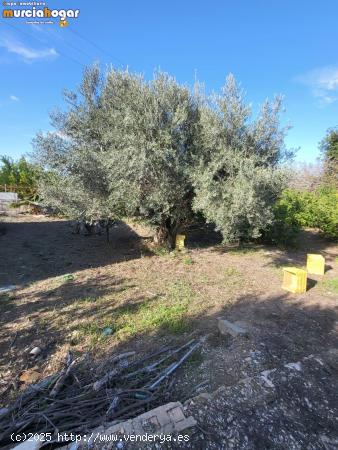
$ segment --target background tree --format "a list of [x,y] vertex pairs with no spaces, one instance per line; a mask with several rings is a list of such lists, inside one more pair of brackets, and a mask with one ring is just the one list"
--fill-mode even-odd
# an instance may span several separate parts
[[323,181],[323,165],[321,161],[317,161],[316,163],[309,163],[301,162],[292,164],[292,167],[290,167],[290,172],[291,176],[289,186],[290,188],[301,191],[314,191],[319,188]]
[[333,187],[338,188],[338,128],[329,129],[326,135],[320,144],[320,148],[323,156],[324,172],[324,179],[325,183]]
[[7,156],[0,156],[0,184],[4,190],[4,185],[6,185],[6,189],[10,189],[18,193],[19,198],[23,200],[29,200],[33,201],[37,199],[37,185],[40,174],[39,168],[35,165],[29,162],[23,157],[16,161]]

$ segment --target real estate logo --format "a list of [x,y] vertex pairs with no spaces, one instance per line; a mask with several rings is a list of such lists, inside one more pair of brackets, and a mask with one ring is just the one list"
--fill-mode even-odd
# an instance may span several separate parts
[[8,1],[4,1],[3,6],[4,8],[2,14],[3,19],[9,20],[22,19],[26,19],[26,23],[33,24],[52,24],[56,22],[62,28],[69,26],[69,19],[77,19],[80,13],[79,9],[50,9],[45,2],[39,2],[31,1],[25,2],[21,1],[17,2]]

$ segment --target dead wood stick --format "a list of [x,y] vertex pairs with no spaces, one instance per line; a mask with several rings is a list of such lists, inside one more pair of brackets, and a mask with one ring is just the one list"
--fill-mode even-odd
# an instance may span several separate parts
[[78,360],[77,359],[75,360],[69,364],[69,366],[62,371],[60,376],[58,379],[49,395],[49,397],[53,398],[56,397],[56,396],[61,389],[64,383],[71,371],[75,364]]
[[165,346],[160,349],[154,352],[147,355],[143,358],[139,360],[132,362],[130,366],[138,366],[148,360],[152,358],[168,351],[172,349],[172,346]]
[[177,353],[178,353],[195,342],[195,340],[194,339],[190,340],[190,341],[178,348],[171,350],[168,355],[167,355],[158,361],[146,367],[145,370],[150,371],[151,371],[159,365],[166,360],[170,358]]
[[152,390],[179,367],[190,355],[200,344],[200,342],[198,342],[190,348],[178,362],[172,364],[164,370],[162,375],[153,383],[148,387],[149,390]]
[[[117,375],[124,369],[127,367],[116,367],[107,373],[100,379],[93,383],[93,390],[96,391],[100,390],[102,386],[106,384],[113,378]],[[134,356],[136,352],[132,351],[130,352],[123,353],[112,358],[111,362],[115,362],[120,361],[131,356]]]
[[[106,384],[113,378],[121,372],[127,367],[125,366],[120,367],[118,366],[110,371],[106,374],[100,379],[93,383],[93,390],[96,391],[100,390],[102,386]],[[120,361],[130,356],[134,356],[135,352],[133,351],[131,352],[127,352],[120,355],[118,355],[112,359],[112,362]]]
[[34,398],[36,395],[53,383],[59,374],[58,373],[48,377],[36,384],[31,385],[19,396],[15,402],[12,407],[8,408],[10,413],[14,412],[17,408],[21,408]]
[[111,359],[111,363],[112,362],[120,361],[122,359],[127,358],[131,356],[133,356],[137,353],[134,351],[129,351],[131,352],[126,352],[115,356]]
[[45,419],[47,423],[48,422],[54,429],[55,434],[59,433],[58,432],[58,429],[48,417],[43,413],[42,414],[42,415]]
[[159,360],[149,365],[130,373],[125,376],[125,380],[126,379],[132,378],[138,374],[144,373],[149,373],[156,370],[157,367],[165,361],[170,358],[175,354],[180,352],[180,351],[194,343],[195,341],[193,338],[192,340],[178,348],[168,350],[169,353],[165,356]]
[[97,381],[93,383],[93,390],[95,391],[99,391],[103,385],[104,386],[106,384],[113,378],[120,373],[123,369],[124,368],[115,368],[107,373],[106,375]]
[[13,346],[17,338],[18,334],[18,332],[15,332],[15,334],[11,342],[8,350],[10,350]]

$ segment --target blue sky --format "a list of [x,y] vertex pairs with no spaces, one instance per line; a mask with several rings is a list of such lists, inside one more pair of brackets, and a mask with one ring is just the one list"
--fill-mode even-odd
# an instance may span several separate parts
[[56,19],[53,25],[28,25],[25,19],[0,19],[0,153],[16,157],[31,151],[31,141],[37,131],[50,129],[48,112],[56,106],[62,106],[62,89],[76,87],[80,80],[83,66],[99,59],[103,66],[109,63],[151,76],[155,67],[167,71],[181,82],[192,84],[196,73],[199,80],[204,82],[207,90],[219,90],[229,72],[233,73],[247,93],[247,98],[255,107],[268,97],[283,93],[285,110],[282,120],[294,126],[287,137],[287,146],[300,147],[297,158],[300,161],[314,162],[319,155],[318,144],[328,128],[338,125],[338,0],[292,0],[251,0],[177,1],[114,1],[61,0],[46,2],[50,9],[72,8],[81,10],[78,19],[70,19],[68,28],[61,28]]

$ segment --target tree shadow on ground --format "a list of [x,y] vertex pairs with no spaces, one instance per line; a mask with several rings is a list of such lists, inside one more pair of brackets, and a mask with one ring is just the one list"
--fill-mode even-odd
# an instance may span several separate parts
[[[264,297],[249,295],[238,298],[236,303],[208,314],[207,304],[203,311],[194,316],[186,318],[180,333],[169,333],[167,324],[150,332],[138,334],[114,348],[116,353],[135,350],[141,353],[150,351],[173,341],[177,346],[192,338],[204,340],[199,353],[177,371],[177,389],[170,401],[181,400],[190,395],[196,385],[208,381],[204,390],[213,391],[224,385],[231,385],[242,379],[256,374],[264,370],[269,370],[291,362],[295,362],[312,354],[318,355],[332,348],[338,348],[338,339],[336,327],[338,316],[337,307],[333,305],[307,304],[287,294]],[[239,336],[221,335],[218,329],[218,317],[222,317],[232,322],[240,322],[249,332],[248,338]]]
[[188,249],[208,248],[220,244],[222,241],[222,236],[220,232],[215,231],[214,225],[210,224],[197,224],[189,227],[181,233],[186,234],[185,244]]
[[[9,297],[8,310],[1,310],[0,320],[1,324],[0,335],[2,361],[23,368],[32,367],[37,364],[48,365],[48,360],[54,353],[56,348],[64,350],[67,346],[79,353],[88,352],[88,347],[81,348],[78,341],[73,342],[72,333],[80,329],[82,333],[94,333],[97,339],[90,351],[95,357],[132,350],[140,354],[147,353],[170,341],[179,344],[195,337],[207,336],[200,359],[179,369],[176,375],[180,389],[175,398],[188,394],[195,385],[209,377],[208,390],[215,390],[220,384],[232,384],[241,377],[287,362],[294,361],[311,353],[320,353],[329,347],[338,345],[335,329],[337,317],[336,306],[317,297],[317,304],[307,304],[306,294],[301,298],[287,294],[268,296],[247,294],[237,298],[234,304],[210,310],[207,303],[196,314],[182,315],[180,327],[172,327],[169,320],[162,320],[143,331],[131,332],[121,337],[115,334],[114,322],[127,313],[136,320],[139,311],[148,306],[157,305],[159,294],[148,296],[146,291],[136,291],[134,280],[124,274],[118,278],[110,273],[103,275],[97,270],[92,278],[76,278],[68,280],[64,274],[89,267],[97,267],[141,257],[140,238],[132,231],[123,226],[105,251],[106,242],[104,236],[87,238],[71,234],[66,222],[61,221],[53,228],[53,222],[43,223],[39,231],[46,234],[40,236],[30,222],[25,233],[25,261],[29,259],[39,246],[44,246],[53,235],[55,239],[48,245],[46,257],[52,252],[57,267],[47,266],[41,274],[33,274],[32,281],[46,278],[46,273],[55,278],[52,284],[40,283],[34,292],[34,286],[16,294],[15,302]],[[220,315],[233,322],[238,320],[247,322],[250,330],[249,339],[220,336],[217,327],[217,319]],[[35,344],[36,340],[47,348],[40,361],[31,360],[24,351]],[[21,262],[14,262],[15,248],[19,252],[23,237],[15,236],[15,228],[11,236],[20,240],[10,250],[11,261],[20,269]],[[319,247],[308,245],[307,250],[288,254],[292,259],[292,265],[305,256],[308,249],[312,252]],[[79,258],[72,262],[71,269],[65,265],[65,256],[75,255],[80,252]],[[253,365],[246,360],[256,351],[261,353],[257,364]],[[271,255],[271,265],[283,257],[285,253],[274,251]],[[114,332],[106,337],[102,337],[102,329],[111,324]],[[333,254],[329,248],[324,254],[332,259]],[[33,244],[26,236],[27,231],[32,234]],[[88,250],[96,249],[97,255],[87,254]],[[10,328],[10,322],[17,324],[19,328]],[[54,236],[56,230],[62,231],[61,236]],[[69,247],[69,255],[64,253]],[[119,298],[120,293],[127,294]],[[65,231],[70,235],[65,238]]]
[[140,258],[143,250],[142,240],[125,222],[120,222],[110,231],[110,242],[106,241],[105,235],[84,236],[73,234],[73,222],[60,220],[39,221],[33,222],[6,222],[6,234],[0,237],[1,256],[0,261],[0,285],[11,284],[21,285],[51,277],[60,276],[72,272],[89,268],[102,267],[114,263]]
[[127,280],[109,275],[99,275],[92,279],[88,280],[75,280],[67,281],[61,276],[52,280],[52,285],[48,288],[37,292],[36,290],[14,294],[8,297],[8,301],[4,300],[2,311],[0,318],[0,325],[5,324],[9,319],[6,315],[7,311],[11,318],[34,317],[44,313],[54,311],[57,315],[64,309],[72,305],[76,302],[80,303],[83,302],[94,301],[99,298],[108,294],[113,298],[118,293],[135,287]]
[[235,305],[228,312],[231,321],[241,320],[246,321],[256,329],[260,338],[266,343],[270,350],[275,352],[280,359],[285,354],[286,359],[298,358],[312,352],[319,352],[325,350],[330,346],[338,345],[337,335],[335,328],[338,315],[338,309],[334,302],[325,304],[316,303],[306,304],[306,297],[299,298],[291,294],[283,294],[264,298],[247,295],[238,299]]
[[[338,255],[336,252],[337,247],[335,242],[331,240],[323,238],[323,235],[315,230],[309,229],[301,230],[296,246],[285,248],[281,250],[277,248],[275,252],[271,253],[271,262],[267,265],[270,265],[278,267],[295,265],[299,267],[306,266],[306,259],[308,253],[320,254],[325,258],[326,262],[331,260]],[[329,264],[326,264],[325,271],[329,271],[333,267]]]

